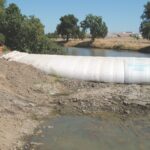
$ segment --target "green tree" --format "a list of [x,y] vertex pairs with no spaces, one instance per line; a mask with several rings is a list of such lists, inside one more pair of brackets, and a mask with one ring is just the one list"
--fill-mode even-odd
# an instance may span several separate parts
[[41,46],[41,42],[43,38],[44,34],[44,27],[38,18],[36,18],[33,16],[27,17],[22,15],[20,10],[16,4],[10,4],[5,10],[4,17],[1,28],[0,32],[4,34],[5,36],[5,41],[6,45],[12,49],[16,49],[18,50],[25,51],[39,52],[40,46]]
[[16,4],[10,4],[5,10],[5,12],[3,18],[3,22],[2,20],[1,25],[0,32],[4,34],[6,39],[5,38],[6,42],[5,40],[6,45],[13,49],[16,49],[17,48],[20,41],[20,36],[19,36],[22,31],[21,28],[22,23],[23,19],[23,17],[21,13],[19,8],[18,8]]
[[29,16],[31,17],[25,17],[23,22],[22,25],[22,30],[21,34],[22,38],[21,37],[21,42],[20,46],[23,46],[20,49],[24,51],[26,51],[30,53],[42,53],[47,54],[45,53],[52,54],[64,54],[64,50],[63,48],[59,46],[48,38],[46,34],[45,36],[44,30],[44,26],[39,19],[33,16]]
[[38,53],[41,49],[41,40],[42,42],[45,35],[44,34],[44,27],[40,20],[37,18],[33,16],[29,16],[31,17],[26,17],[23,22],[22,27],[22,33],[21,35],[23,38],[21,42],[24,50],[29,52],[30,51],[34,53]]
[[61,23],[57,25],[57,33],[61,35],[62,37],[66,39],[67,42],[69,40],[69,38],[73,38],[76,37],[79,30],[79,28],[77,24],[78,23],[78,19],[73,15],[69,14],[70,15],[66,15],[60,18],[60,21]]
[[85,32],[83,30],[79,30],[78,37],[79,39],[83,40],[86,36]]
[[5,5],[6,1],[4,0],[0,0],[0,33],[2,29],[2,22],[4,21],[4,17]]
[[81,22],[81,28],[82,26],[84,33],[88,28],[90,31],[90,32],[93,42],[95,39],[96,38],[105,38],[108,32],[108,29],[105,22],[103,22],[102,17],[91,15],[93,14],[90,14],[86,16],[85,20]]
[[0,0],[0,15],[4,12],[6,0]]
[[3,13],[1,13],[0,18],[0,43],[3,44],[5,43],[8,47],[14,50],[16,50],[23,51],[31,53],[58,53],[62,52],[62,48],[58,46],[54,43],[50,41],[48,37],[45,35],[44,30],[44,26],[39,19],[33,16],[28,17],[23,15],[22,14],[19,8],[16,4],[11,4],[7,7],[5,8],[4,2],[6,1],[0,1],[0,9],[3,8]]
[[150,2],[146,2],[148,3],[144,6],[144,11],[141,17],[142,18],[142,22],[140,26],[140,31],[143,37],[143,38],[148,39],[150,40]]
[[50,39],[52,39],[59,38],[59,34],[58,36],[57,32],[52,32],[54,33],[47,33],[46,36]]

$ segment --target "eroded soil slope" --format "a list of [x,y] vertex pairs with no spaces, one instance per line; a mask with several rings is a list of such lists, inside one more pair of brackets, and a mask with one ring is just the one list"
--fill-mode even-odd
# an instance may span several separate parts
[[[17,145],[22,145],[18,141],[21,137],[27,134],[32,134],[33,130],[39,123],[40,118],[44,118],[45,117],[52,112],[53,105],[51,98],[51,94],[56,93],[60,86],[56,83],[54,78],[46,75],[29,66],[24,65],[13,62],[9,62],[0,59],[0,149],[7,150],[16,146],[16,142],[18,142]],[[62,86],[61,89],[62,91]]]

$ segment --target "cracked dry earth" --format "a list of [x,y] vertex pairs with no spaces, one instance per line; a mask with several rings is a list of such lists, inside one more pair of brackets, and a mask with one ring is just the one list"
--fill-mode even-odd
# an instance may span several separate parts
[[114,113],[118,115],[122,118],[129,116],[135,117],[144,115],[150,116],[150,85],[133,85],[100,83],[81,81],[77,80],[54,77],[45,74],[30,66],[25,65],[14,62],[9,62],[0,58],[0,150],[10,150],[21,149],[25,141],[24,140],[25,137],[34,134],[34,130],[47,118],[54,116],[56,114],[76,114],[99,115],[105,112]]

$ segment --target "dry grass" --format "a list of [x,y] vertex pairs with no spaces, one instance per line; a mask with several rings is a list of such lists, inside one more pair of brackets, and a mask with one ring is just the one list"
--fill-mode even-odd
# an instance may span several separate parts
[[142,39],[140,39],[138,40],[131,37],[121,37],[119,38],[109,38],[101,39],[97,39],[93,42],[90,41],[90,39],[80,40],[79,39],[73,40],[68,41],[70,42],[64,43],[64,46],[69,47],[88,47],[104,49],[112,49],[133,50],[139,50],[150,46],[150,41]]

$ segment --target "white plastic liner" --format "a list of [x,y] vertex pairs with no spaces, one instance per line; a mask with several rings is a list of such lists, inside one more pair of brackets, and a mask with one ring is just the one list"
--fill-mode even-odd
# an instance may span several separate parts
[[52,55],[47,55],[31,54],[14,51],[3,56],[3,58],[4,58],[10,61],[14,61],[31,65],[38,69],[39,69],[49,74],[64,77],[72,78],[91,81],[105,82],[120,83],[150,83],[150,59],[148,58],[132,58],[110,57],[94,57],[74,56]]

